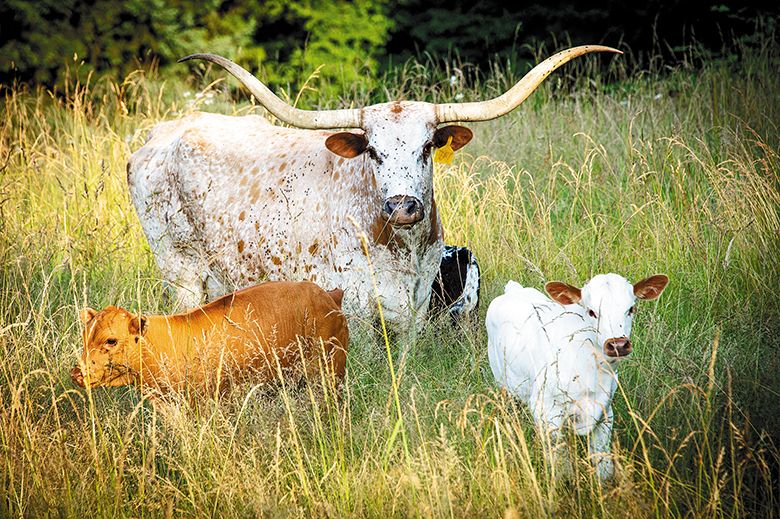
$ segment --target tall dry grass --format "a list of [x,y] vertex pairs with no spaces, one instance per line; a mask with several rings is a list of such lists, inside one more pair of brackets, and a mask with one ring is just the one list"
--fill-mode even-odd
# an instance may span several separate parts
[[[6,84],[0,126],[0,516],[409,516],[777,516],[780,419],[777,286],[780,281],[780,161],[778,156],[780,108],[777,46],[743,50],[739,61],[713,61],[694,67],[686,57],[676,69],[640,71],[615,62],[605,76],[591,59],[568,67],[514,113],[496,121],[472,126],[477,136],[451,167],[436,170],[436,194],[449,243],[469,244],[478,254],[484,277],[480,322],[452,329],[446,321],[433,319],[410,344],[391,343],[390,358],[371,329],[355,328],[342,400],[318,399],[307,391],[283,391],[271,399],[247,384],[224,397],[154,408],[129,389],[85,391],[72,387],[67,373],[81,347],[77,310],[84,305],[118,304],[152,313],[167,309],[160,278],[127,195],[124,163],[154,123],[200,107],[235,114],[262,111],[250,104],[233,102],[223,82],[207,86],[212,96],[185,95],[188,86],[135,72],[122,83],[72,81],[64,93]],[[560,479],[545,461],[546,440],[535,434],[528,411],[495,390],[487,363],[481,316],[509,277],[535,287],[552,278],[578,283],[607,270],[633,278],[665,271],[673,281],[661,300],[640,310],[634,333],[638,351],[621,367],[613,448],[619,471],[612,485],[598,485],[579,438],[571,438],[572,474]],[[511,84],[515,74],[498,67],[485,77],[461,76],[463,69],[418,62],[390,73],[385,93],[356,92],[324,104],[347,104],[396,98],[442,100],[483,98]]]

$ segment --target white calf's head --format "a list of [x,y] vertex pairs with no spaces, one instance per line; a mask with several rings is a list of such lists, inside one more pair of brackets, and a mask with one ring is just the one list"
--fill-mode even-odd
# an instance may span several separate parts
[[616,274],[602,274],[596,276],[586,283],[582,289],[562,282],[551,282],[546,284],[546,290],[553,299],[564,305],[577,304],[583,308],[597,335],[597,344],[602,345],[604,354],[611,359],[621,359],[629,355],[632,350],[630,335],[633,318],[636,312],[637,299],[650,300],[658,298],[670,280],[666,275],[660,274],[649,277],[633,285],[626,279]]
[[337,110],[303,110],[292,107],[276,95],[254,76],[230,60],[211,54],[195,54],[179,60],[202,59],[220,65],[242,82],[265,108],[282,121],[296,127],[315,129],[356,129],[360,131],[339,132],[329,136],[323,144],[328,150],[342,157],[351,158],[366,154],[374,174],[378,193],[370,193],[371,203],[381,200],[376,212],[394,226],[409,227],[423,220],[426,210],[431,210],[433,185],[431,156],[434,148],[445,146],[451,136],[453,151],[468,143],[472,136],[471,131],[461,126],[438,126],[452,122],[484,121],[500,117],[513,110],[528,97],[551,72],[572,59],[591,52],[621,52],[605,46],[580,46],[557,53],[535,67],[510,89],[500,96],[487,101],[460,103],[392,102],[357,108]]

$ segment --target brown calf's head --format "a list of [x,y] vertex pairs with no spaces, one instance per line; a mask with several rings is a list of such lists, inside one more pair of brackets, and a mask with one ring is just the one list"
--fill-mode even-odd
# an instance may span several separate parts
[[85,308],[80,313],[80,319],[84,325],[83,336],[84,351],[78,365],[71,370],[71,376],[74,383],[82,387],[121,386],[132,384],[136,381],[138,374],[133,366],[137,366],[139,355],[139,342],[145,328],[145,319],[132,314],[121,308],[110,306],[99,312],[91,308]]

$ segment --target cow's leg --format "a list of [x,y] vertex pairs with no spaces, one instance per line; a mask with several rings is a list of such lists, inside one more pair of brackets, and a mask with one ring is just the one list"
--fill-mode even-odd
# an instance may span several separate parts
[[207,298],[207,278],[203,277],[208,268],[198,259],[188,255],[179,253],[173,250],[168,250],[155,255],[163,278],[169,289],[173,292],[174,308],[180,310],[193,308],[205,302]]
[[566,413],[565,408],[556,402],[555,395],[546,392],[541,388],[534,388],[531,396],[532,402],[536,402],[532,410],[537,431],[541,439],[546,460],[553,479],[557,480],[572,475],[572,468],[571,461],[563,433],[562,428]]
[[162,233],[147,232],[147,236],[157,264],[168,290],[173,294],[174,306],[176,310],[190,309],[200,305],[208,300],[209,290],[210,272],[207,259],[196,250],[194,245],[185,242],[180,238],[175,240],[170,229],[164,229]]
[[434,279],[430,304],[432,311],[447,311],[453,319],[457,320],[472,314],[478,309],[480,288],[480,270],[475,256],[467,247],[461,247],[445,245],[438,275]]
[[128,163],[128,188],[139,219],[159,269],[168,289],[174,292],[174,304],[177,309],[191,308],[200,304],[205,300],[204,276],[209,272],[208,263],[199,251],[203,249],[198,242],[195,226],[191,223],[178,196],[178,191],[163,165],[166,156],[150,152],[150,154],[133,156]]
[[610,450],[612,428],[613,426],[613,411],[610,404],[607,408],[601,421],[597,423],[590,435],[588,447],[590,458],[596,469],[599,480],[603,482],[611,479],[614,473],[614,466]]

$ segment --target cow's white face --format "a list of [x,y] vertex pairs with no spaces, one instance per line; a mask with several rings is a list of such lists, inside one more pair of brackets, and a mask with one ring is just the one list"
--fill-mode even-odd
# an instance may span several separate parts
[[434,104],[413,102],[394,102],[367,107],[362,112],[362,126],[365,133],[342,132],[329,137],[326,142],[328,149],[341,156],[351,158],[364,154],[371,165],[377,185],[381,206],[376,209],[394,226],[409,227],[422,220],[432,207],[433,189],[433,171],[432,156],[435,149],[446,144],[449,136],[453,137],[451,145],[455,150],[468,143],[473,133],[467,128],[460,126],[448,126],[437,129]]
[[616,274],[603,274],[593,277],[582,289],[560,282],[547,283],[546,288],[551,297],[562,304],[579,304],[585,311],[590,325],[596,332],[598,345],[603,345],[603,352],[611,361],[627,357],[633,350],[630,337],[633,318],[637,308],[637,299],[651,300],[658,298],[668,283],[668,277],[664,275],[651,276],[633,285],[626,279]]

